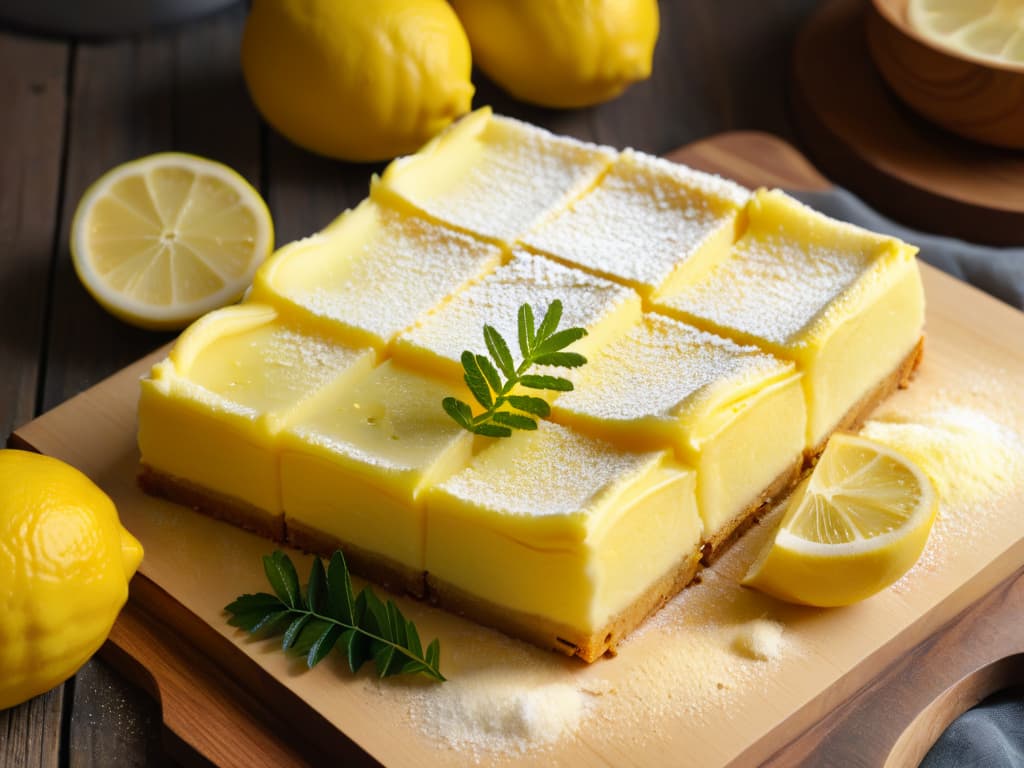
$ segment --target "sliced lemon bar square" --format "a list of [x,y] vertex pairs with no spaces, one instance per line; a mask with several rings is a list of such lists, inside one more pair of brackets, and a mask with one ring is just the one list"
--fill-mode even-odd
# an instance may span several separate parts
[[695,474],[666,452],[628,452],[547,421],[537,429],[494,442],[474,458],[468,467],[427,492],[426,570],[431,598],[445,607],[536,643],[590,661],[610,650],[634,627],[692,580],[696,571],[703,528],[694,497]]
[[394,345],[395,358],[414,368],[449,378],[462,376],[460,360],[463,351],[468,348],[475,353],[487,354],[482,332],[485,323],[492,326],[512,345],[518,334],[517,311],[521,304],[530,302],[539,319],[552,301],[560,300],[564,306],[561,327],[584,327],[589,334],[572,346],[572,350],[586,355],[624,332],[639,320],[641,313],[640,297],[629,288],[533,254],[516,252],[511,260],[471,286],[425,318],[415,327],[399,336]]
[[726,257],[737,234],[738,215],[750,196],[750,191],[734,183],[673,162],[626,150],[612,165],[596,186],[568,207],[548,217],[520,239],[530,249],[627,284],[646,297],[672,289],[685,272],[701,273]]
[[695,469],[698,507],[704,523],[705,554],[709,555],[771,498],[778,497],[794,483],[802,463],[806,431],[806,415],[800,375],[792,362],[781,360],[753,346],[745,346],[666,317],[650,314],[628,334],[605,348],[577,373],[575,390],[562,394],[554,403],[552,417],[583,432],[635,450],[671,448],[681,460]]
[[546,213],[563,207],[591,186],[616,155],[612,149],[553,134],[540,128],[510,118],[494,116],[486,106],[461,119],[415,154],[393,161],[372,188],[371,195],[396,199],[448,225],[509,245]]
[[808,413],[807,451],[817,453],[832,430],[854,427],[878,401],[906,380],[918,359],[924,319],[923,289],[915,256],[917,249],[896,239],[833,220],[805,206],[781,192],[760,190],[748,206],[748,228],[723,263],[656,301],[658,309],[749,343],[755,343],[796,362],[802,373]]
[[355,209],[347,212],[322,233],[285,246],[257,272],[251,298],[273,304],[283,311],[334,329],[345,340],[358,346],[372,346],[382,353],[395,336],[470,280],[475,280],[501,263],[501,248],[421,218],[366,200]]
[[283,503],[289,542],[304,549],[328,554],[342,547],[354,571],[392,588],[423,596],[424,546],[425,529],[421,495],[424,488],[466,466],[472,447],[472,435],[449,418],[440,405],[446,396],[469,397],[464,387],[433,380],[388,361],[364,375],[350,377],[324,389],[298,419],[283,432],[281,440],[281,475]]
[[142,382],[138,416],[143,485],[147,488],[282,541],[284,535],[276,437],[306,402],[325,384],[369,369],[374,363],[374,351],[338,344],[309,329],[283,323],[274,309],[262,304],[245,304],[211,312],[188,328],[165,360],[157,364]]

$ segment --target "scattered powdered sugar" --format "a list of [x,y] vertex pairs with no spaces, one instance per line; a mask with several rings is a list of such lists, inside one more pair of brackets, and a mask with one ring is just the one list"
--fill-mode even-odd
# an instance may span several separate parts
[[[481,330],[485,323],[493,325],[514,349],[518,335],[517,312],[520,305],[529,301],[534,310],[537,325],[551,301],[558,299],[563,303],[563,316],[558,328],[583,327],[592,331],[600,322],[625,304],[634,303],[639,316],[640,297],[631,289],[532,254],[516,253],[512,260],[462,292],[401,337],[395,356],[401,355],[404,344],[426,350],[457,365],[463,351],[468,348],[479,354],[487,354]],[[585,337],[571,348],[586,353],[589,340]]]
[[464,234],[410,215],[401,214],[373,203],[371,208],[360,208],[349,216],[374,216],[374,226],[367,235],[353,236],[362,224],[353,218],[347,225],[345,221],[317,240],[317,245],[297,252],[274,271],[272,288],[317,316],[371,333],[383,345],[466,283],[500,262],[500,249]]
[[781,623],[764,619],[757,619],[740,627],[733,643],[733,648],[751,658],[761,660],[772,660],[780,657],[784,647],[783,633],[785,628]]
[[587,705],[585,694],[570,682],[541,682],[522,669],[492,668],[448,681],[436,694],[425,701],[423,715],[435,736],[452,747],[464,749],[483,746],[502,752],[522,752],[532,748],[549,745],[576,732]]
[[601,351],[577,376],[575,389],[560,396],[555,405],[555,410],[584,414],[594,418],[618,421],[629,421],[652,417],[675,420],[680,409],[691,400],[712,400],[715,390],[724,387],[734,397],[738,385],[760,381],[793,370],[793,364],[783,362],[755,347],[739,345],[732,341],[656,314],[648,314],[632,332]]
[[487,122],[479,138],[481,153],[454,184],[439,192],[432,188],[424,195],[416,183],[403,183],[403,174],[421,175],[434,172],[428,157],[420,164],[411,164],[387,182],[395,192],[437,219],[472,232],[511,242],[546,213],[563,206],[591,186],[616,155],[612,149],[553,134],[545,130],[510,118],[493,116]]
[[867,422],[862,431],[863,435],[899,450],[918,464],[930,476],[939,497],[939,511],[924,552],[913,569],[893,587],[898,591],[908,590],[919,576],[939,570],[953,550],[962,551],[987,530],[984,521],[998,510],[998,504],[1024,486],[1024,437],[1021,432],[1021,413],[1005,406],[1017,393],[1002,391],[998,376],[966,376],[960,385],[939,390],[904,406],[889,405],[874,419]]
[[638,283],[653,291],[660,287],[681,264],[692,257],[717,234],[724,234],[721,249],[731,243],[738,206],[750,192],[725,180],[666,161],[655,161],[633,151],[620,156],[595,188],[567,208],[547,219],[521,240],[527,246],[582,267],[616,278]]

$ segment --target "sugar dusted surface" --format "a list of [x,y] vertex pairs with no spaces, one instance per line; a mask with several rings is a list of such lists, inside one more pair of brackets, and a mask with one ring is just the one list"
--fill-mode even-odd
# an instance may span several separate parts
[[681,165],[630,152],[618,159],[596,187],[561,213],[543,222],[522,239],[528,246],[589,269],[657,289],[681,262],[693,255],[715,231],[732,225],[738,206],[750,196],[747,190],[724,179],[695,171]]
[[[185,376],[188,380],[251,413],[270,413],[287,408],[310,396],[338,373],[356,361],[365,351],[333,343],[317,335],[309,335],[276,323],[239,336],[213,342],[202,351]],[[219,376],[211,376],[209,372],[223,370],[226,360],[230,376],[225,380]]]
[[482,160],[460,179],[457,186],[436,197],[411,201],[434,217],[474,232],[511,242],[545,213],[568,202],[592,184],[615,155],[611,149],[564,137],[513,119],[493,116],[484,132],[485,147]]
[[784,363],[754,346],[743,346],[677,321],[651,314],[627,336],[602,350],[577,374],[576,389],[559,396],[557,408],[599,419],[625,421],[654,417],[662,419],[673,419],[685,405],[708,399],[723,388],[730,390],[792,369],[792,364]]
[[403,215],[386,208],[380,208],[378,231],[354,253],[332,249],[329,238],[320,251],[296,257],[283,268],[279,280],[287,297],[319,316],[369,331],[385,343],[490,265],[498,262],[500,253],[497,247],[487,245],[469,236],[429,222],[418,217]]
[[836,250],[821,246],[805,244],[780,232],[767,236],[744,237],[737,244],[730,258],[717,266],[702,280],[660,300],[660,304],[709,321],[723,328],[731,328],[769,342],[785,346],[796,343],[798,335],[824,312],[830,303],[853,285],[869,268],[873,260],[871,254],[853,250]]
[[636,296],[631,289],[531,254],[517,253],[512,260],[467,289],[401,338],[414,345],[457,363],[465,349],[481,354],[487,353],[481,330],[485,323],[494,326],[509,344],[515,358],[519,359],[517,347],[517,312],[520,305],[529,302],[533,308],[538,325],[549,303],[557,299],[563,302],[563,315],[559,328],[591,327],[620,304]]
[[497,441],[476,457],[469,466],[442,484],[441,489],[455,497],[504,514],[537,517],[580,514],[587,515],[597,510],[602,495],[659,460],[661,454],[623,452],[602,441],[584,437],[564,427],[542,420],[537,431],[515,433],[512,438]]

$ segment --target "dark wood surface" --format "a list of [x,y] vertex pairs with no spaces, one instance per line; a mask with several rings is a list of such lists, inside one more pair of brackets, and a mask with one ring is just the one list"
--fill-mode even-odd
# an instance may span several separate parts
[[[247,98],[238,67],[238,49],[245,8],[237,8],[190,24],[139,37],[96,42],[48,39],[0,29],[0,436],[168,341],[169,336],[136,330],[109,317],[83,291],[72,270],[67,244],[71,217],[84,187],[113,165],[154,151],[186,150],[228,163],[252,181],[269,201],[280,244],[312,232],[365,195],[372,166],[353,166],[313,156],[289,144],[262,123]],[[812,0],[661,0],[662,28],[652,78],[613,102],[593,109],[558,112],[518,105],[477,75],[477,103],[583,138],[659,153],[711,134],[739,128],[755,128],[793,137],[786,108],[790,49],[799,26],[815,4]],[[164,759],[157,704],[98,658],[64,686],[0,715],[0,766],[111,766],[160,764]]]

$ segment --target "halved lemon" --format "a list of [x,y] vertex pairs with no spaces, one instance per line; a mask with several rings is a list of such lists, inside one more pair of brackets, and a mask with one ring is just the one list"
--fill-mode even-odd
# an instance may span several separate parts
[[188,154],[160,153],[118,166],[97,180],[84,194],[74,216],[70,243],[74,267],[85,288],[105,309],[126,322],[148,329],[165,330],[181,328],[208,311],[237,301],[251,282],[256,270],[273,249],[273,228],[270,213],[260,195],[242,176],[223,164]]
[[749,569],[742,583],[786,601],[824,607],[848,605],[871,596],[897,581],[920,558],[936,515],[937,496],[927,475],[908,458],[887,446],[853,435],[838,433],[833,435],[812,474],[795,489],[775,537]]
[[929,40],[956,53],[1003,65],[1024,66],[1024,0],[911,0],[908,7],[908,18],[912,27]]

